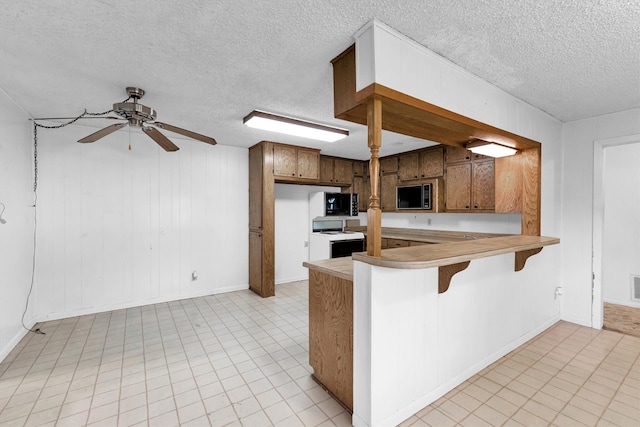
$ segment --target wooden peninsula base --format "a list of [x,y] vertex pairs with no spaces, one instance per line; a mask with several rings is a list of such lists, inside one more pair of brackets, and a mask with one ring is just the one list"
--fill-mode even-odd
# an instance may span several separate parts
[[352,412],[353,406],[353,281],[310,269],[309,274],[309,346],[310,364],[314,371],[313,377],[347,408]]

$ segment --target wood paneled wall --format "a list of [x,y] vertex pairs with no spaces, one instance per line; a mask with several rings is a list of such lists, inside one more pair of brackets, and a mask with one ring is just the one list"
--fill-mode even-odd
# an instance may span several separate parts
[[[40,131],[40,179],[38,209],[38,246],[36,284],[37,313],[52,318],[119,307],[137,305],[247,287],[248,162],[247,150],[218,145],[214,147],[191,140],[172,138],[181,149],[174,153],[166,153],[144,135],[127,128],[93,144],[77,144],[77,139],[91,132],[89,127],[69,127],[59,130]],[[198,271],[198,280],[191,281],[191,272]]]

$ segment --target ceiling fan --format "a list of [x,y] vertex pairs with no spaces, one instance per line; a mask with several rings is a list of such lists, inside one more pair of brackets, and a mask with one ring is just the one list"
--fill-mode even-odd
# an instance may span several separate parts
[[[145,90],[135,87],[127,87],[126,91],[129,96],[124,102],[113,104],[113,112],[120,117],[104,117],[106,118],[127,120],[127,123],[117,123],[106,127],[79,140],[78,143],[92,143],[110,134],[127,125],[140,127],[144,133],[154,140],[157,144],[165,150],[170,152],[179,150],[179,148],[162,133],[157,128],[169,131],[175,133],[203,142],[213,145],[216,145],[216,139],[161,122],[155,121],[157,114],[155,110],[138,102],[145,94]],[[132,102],[128,102],[131,98]]]

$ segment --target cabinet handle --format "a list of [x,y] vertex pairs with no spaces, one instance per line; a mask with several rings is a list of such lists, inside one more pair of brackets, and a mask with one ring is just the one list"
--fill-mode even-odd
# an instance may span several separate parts
[[471,207],[467,205],[466,204],[465,208],[468,209]]
[[473,207],[476,209],[478,209],[478,206],[476,205]]

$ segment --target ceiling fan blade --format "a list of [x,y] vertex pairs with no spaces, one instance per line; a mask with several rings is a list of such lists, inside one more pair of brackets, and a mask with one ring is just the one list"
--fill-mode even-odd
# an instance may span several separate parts
[[85,137],[77,141],[80,143],[91,143],[96,141],[101,138],[106,136],[127,125],[127,123],[116,123],[100,130]]
[[143,126],[142,130],[166,151],[171,152],[178,151],[179,147],[174,144],[164,135],[156,129],[154,128]]
[[217,143],[215,139],[192,131],[187,130],[168,124],[160,122],[155,122],[151,123],[161,129],[165,129],[169,131],[189,137],[193,139],[213,145],[216,145]]

